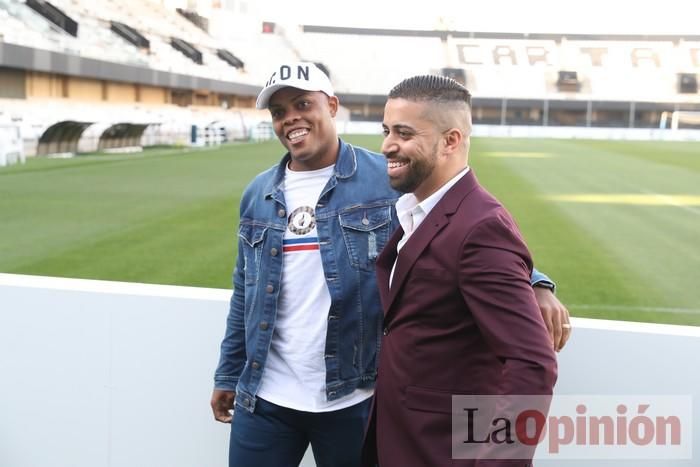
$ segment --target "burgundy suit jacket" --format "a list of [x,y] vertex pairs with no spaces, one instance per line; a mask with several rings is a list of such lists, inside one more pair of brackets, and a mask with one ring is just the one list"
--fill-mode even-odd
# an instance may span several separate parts
[[379,356],[379,368],[374,401],[363,449],[363,465],[384,467],[499,466],[530,466],[530,460],[504,461],[453,460],[451,446],[451,411],[453,394],[493,395],[551,395],[556,378],[556,358],[530,283],[532,261],[524,241],[512,217],[498,201],[479,185],[472,169],[445,194],[401,249],[390,289],[389,278],[397,256],[396,247],[404,232],[399,227],[377,260],[377,278],[384,315],[384,335]]

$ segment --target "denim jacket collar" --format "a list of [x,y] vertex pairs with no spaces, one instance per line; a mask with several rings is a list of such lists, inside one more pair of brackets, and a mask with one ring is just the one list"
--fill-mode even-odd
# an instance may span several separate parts
[[[356,156],[353,146],[339,139],[339,152],[333,176],[337,179],[346,179],[352,177],[355,173],[357,169],[357,163]],[[278,165],[274,176],[265,188],[265,199],[273,198],[278,200],[282,198],[280,195],[283,190],[283,185],[287,165],[291,159],[290,153],[286,153]],[[334,181],[331,185],[335,185]]]

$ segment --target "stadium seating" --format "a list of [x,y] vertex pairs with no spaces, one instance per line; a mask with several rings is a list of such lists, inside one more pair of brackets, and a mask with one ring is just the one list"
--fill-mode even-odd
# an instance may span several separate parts
[[445,49],[438,37],[415,37],[380,35],[332,34],[320,32],[300,32],[289,36],[297,49],[303,51],[303,60],[325,63],[331,71],[336,92],[354,94],[386,94],[391,87],[405,77],[415,74],[426,73],[445,66]]
[[[176,125],[171,141],[201,143],[190,134],[212,134],[211,123],[238,121],[241,110],[252,108],[258,87],[268,79],[270,72],[279,62],[305,60],[324,64],[352,120],[380,120],[386,92],[401,79],[414,74],[443,73],[464,79],[474,98],[475,123],[510,125],[564,125],[658,127],[663,112],[700,111],[697,77],[700,66],[700,36],[678,37],[564,35],[464,32],[443,30],[423,31],[361,29],[264,23],[264,19],[219,7],[201,15],[164,6],[167,2],[155,0],[51,0],[51,4],[77,23],[77,35],[73,36],[24,3],[28,0],[0,0],[0,44],[15,44],[33,51],[50,51],[54,55],[34,55],[27,66],[26,83],[0,61],[0,83],[13,83],[0,90],[0,98],[9,98],[2,109],[21,123],[25,140],[59,122],[71,120],[109,127],[122,122],[150,125],[143,134],[161,142],[170,141],[156,129]],[[99,70],[115,63],[122,67],[116,78],[70,72],[83,69],[75,61],[92,60],[87,68]],[[230,130],[242,138],[267,117],[257,114],[247,122],[247,131]],[[142,38],[136,44],[113,30],[115,22]],[[27,144],[27,155],[38,153],[35,140]],[[54,61],[68,63],[64,70],[52,69]],[[82,142],[77,148],[100,147]]]
[[[682,70],[693,71],[700,65],[700,41],[644,40],[612,40],[544,35],[540,39],[517,34],[506,37],[475,33],[467,34],[423,31],[419,34],[396,33],[386,30],[343,30],[339,28],[277,27],[275,34],[265,34],[258,28],[247,28],[241,33],[220,24],[231,18],[223,10],[220,18],[212,18],[212,33],[204,31],[175,11],[154,0],[127,3],[114,0],[53,0],[53,4],[79,23],[78,37],[74,38],[59,29],[18,0],[0,0],[4,41],[121,63],[133,64],[153,69],[258,85],[265,80],[273,64],[289,60],[306,60],[325,63],[331,71],[338,93],[380,95],[403,77],[417,73],[435,72],[444,68],[463,69],[468,77],[467,84],[476,96],[506,98],[545,98],[556,92],[557,74],[562,69],[578,73],[582,86],[575,91],[586,97],[600,94],[603,99],[625,100],[642,97],[647,100],[673,100],[678,91],[677,76]],[[120,38],[110,29],[111,21],[118,21],[135,29],[150,41],[150,49],[139,49]],[[204,64],[198,65],[171,46],[171,38],[186,40],[202,53]],[[245,70],[238,69],[216,55],[219,48],[228,50],[245,64]]]

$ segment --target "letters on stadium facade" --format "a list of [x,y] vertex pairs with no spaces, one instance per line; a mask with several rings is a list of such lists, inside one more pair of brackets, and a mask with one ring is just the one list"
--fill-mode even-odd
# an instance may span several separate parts
[[696,69],[700,68],[700,43],[662,41],[652,42],[590,41],[564,41],[524,40],[519,44],[514,44],[512,40],[507,44],[502,41],[488,39],[455,41],[457,60],[462,65],[498,66],[502,65],[521,66],[597,67],[604,67]]

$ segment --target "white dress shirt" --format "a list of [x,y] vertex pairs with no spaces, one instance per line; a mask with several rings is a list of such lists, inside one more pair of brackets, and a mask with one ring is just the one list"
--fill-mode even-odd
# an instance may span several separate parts
[[470,170],[468,166],[436,191],[424,200],[419,202],[413,193],[408,193],[401,196],[396,203],[396,209],[399,222],[404,232],[402,237],[397,246],[397,258],[392,268],[389,285],[391,286],[398,256],[400,251],[411,236],[430,212],[450,189]]

